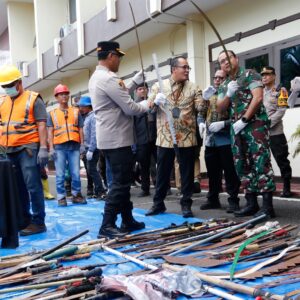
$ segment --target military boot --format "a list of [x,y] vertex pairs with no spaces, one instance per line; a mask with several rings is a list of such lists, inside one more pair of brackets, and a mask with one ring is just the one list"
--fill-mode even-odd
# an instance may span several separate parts
[[258,212],[259,208],[257,200],[257,196],[256,193],[246,193],[245,197],[246,201],[246,206],[240,210],[239,211],[235,211],[234,214],[237,217],[242,217],[255,215]]
[[284,178],[283,186],[283,190],[281,194],[280,193],[280,197],[284,198],[288,198],[292,196],[291,190],[290,187],[290,178],[286,178],[285,180]]
[[122,212],[121,210],[122,221],[120,229],[121,232],[131,232],[137,230],[144,229],[145,227],[145,223],[136,221],[133,216],[132,213],[133,206],[131,202],[129,204],[123,208]]
[[240,210],[239,203],[239,198],[230,198],[232,197],[228,198],[228,201],[229,205],[226,210],[227,213],[235,213],[233,212],[238,211]]
[[265,214],[268,219],[274,218],[275,216],[275,214],[273,206],[273,193],[271,192],[264,192],[266,193],[262,193],[263,200],[263,204],[261,209],[255,214],[255,217],[257,217],[263,214]]

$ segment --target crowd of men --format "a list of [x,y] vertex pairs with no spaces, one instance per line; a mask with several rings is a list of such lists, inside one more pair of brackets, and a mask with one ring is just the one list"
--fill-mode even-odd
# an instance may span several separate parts
[[[88,194],[105,201],[104,214],[98,236],[120,237],[132,231],[145,228],[145,224],[135,220],[132,214],[133,205],[130,199],[130,189],[135,162],[139,162],[141,179],[141,197],[150,195],[150,180],[151,160],[156,166],[152,180],[155,185],[152,207],[146,212],[145,216],[156,215],[166,211],[164,200],[170,187],[170,178],[175,160],[179,167],[180,203],[183,217],[192,217],[192,195],[195,190],[195,183],[199,185],[199,154],[203,138],[205,149],[205,160],[209,182],[207,201],[201,205],[200,210],[220,209],[219,193],[222,189],[222,180],[224,174],[228,203],[227,212],[239,217],[265,214],[270,218],[276,217],[273,206],[274,178],[270,157],[271,150],[280,169],[284,185],[282,197],[291,197],[290,184],[292,172],[288,158],[288,146],[283,130],[282,120],[287,106],[287,90],[275,86],[276,73],[274,68],[265,65],[260,74],[253,70],[246,70],[239,66],[238,58],[233,51],[222,51],[218,57],[220,69],[215,72],[212,85],[202,90],[189,80],[190,67],[187,59],[181,55],[172,59],[170,65],[170,78],[154,84],[149,92],[143,71],[138,72],[127,87],[117,74],[124,53],[117,42],[105,41],[98,43],[97,51],[99,63],[89,82],[89,96],[81,97],[77,106],[69,106],[70,90],[66,85],[60,84],[53,91],[59,107],[47,113],[40,94],[23,89],[21,72],[13,66],[5,66],[0,71],[0,84],[6,93],[0,100],[1,137],[0,144],[15,167],[26,225],[20,232],[21,236],[46,232],[43,186],[45,194],[50,198],[44,166],[48,163],[48,157],[54,161],[56,173],[56,197],[58,206],[67,206],[66,178],[70,176],[72,204],[87,204],[81,192],[80,169],[80,158],[84,163],[88,179]],[[245,192],[246,206],[240,208],[239,189]],[[120,228],[115,225],[118,213],[123,218]],[[105,168],[101,178],[98,163],[100,159]],[[263,203],[260,209],[257,200],[258,195],[262,195]]]

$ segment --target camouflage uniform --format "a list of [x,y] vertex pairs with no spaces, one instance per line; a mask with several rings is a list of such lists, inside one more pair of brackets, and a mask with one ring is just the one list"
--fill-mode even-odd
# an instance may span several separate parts
[[[270,159],[269,140],[269,122],[265,108],[262,104],[260,107],[247,125],[239,134],[235,135],[231,126],[231,143],[234,160],[237,173],[241,180],[242,186],[249,193],[260,193],[271,192],[275,190],[275,186],[273,178],[273,172]],[[236,79],[239,86],[239,89],[231,99],[230,112],[230,116],[233,123],[242,117],[246,112],[251,102],[252,98],[251,90],[262,86],[261,78],[259,74],[252,70],[247,70],[239,68]],[[223,99],[226,95],[228,83],[231,81],[228,77],[219,88],[218,98]]]

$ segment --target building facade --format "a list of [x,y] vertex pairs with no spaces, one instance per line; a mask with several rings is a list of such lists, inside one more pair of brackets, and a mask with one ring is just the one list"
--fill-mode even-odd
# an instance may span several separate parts
[[[10,55],[11,61],[23,70],[25,87],[35,90],[41,93],[49,108],[55,104],[53,89],[59,82],[69,85],[73,98],[87,93],[88,80],[97,63],[96,50],[97,42],[103,40],[117,40],[127,54],[121,65],[120,76],[127,80],[141,68],[135,30],[128,0],[33,0],[13,1],[7,0],[6,5]],[[234,50],[239,55],[241,66],[260,69],[264,65],[271,65],[277,69],[277,77],[288,89],[290,80],[296,76],[300,76],[300,2],[296,0],[193,0],[207,14],[219,32],[228,49]],[[170,73],[169,58],[181,54],[187,55],[191,68],[190,79],[204,88],[211,83],[211,76],[217,66],[215,62],[219,53],[222,49],[214,32],[191,2],[187,0],[131,0],[142,50],[143,64],[147,71],[146,76],[150,83],[156,80],[156,74],[153,69],[152,52],[157,54],[161,75],[166,78]],[[289,140],[300,121],[296,121],[300,108],[287,109],[284,119],[285,134]],[[300,177],[300,157],[291,158],[294,177]],[[279,176],[279,170],[273,159],[274,173]],[[297,142],[290,142],[289,147],[292,153]],[[0,48],[3,38],[0,33]]]

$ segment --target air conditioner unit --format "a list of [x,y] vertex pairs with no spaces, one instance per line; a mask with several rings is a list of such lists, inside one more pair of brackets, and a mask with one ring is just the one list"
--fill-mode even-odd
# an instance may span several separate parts
[[23,77],[28,77],[29,75],[29,67],[28,69],[29,65],[28,62],[24,61],[18,61],[17,64],[18,69],[21,71]]
[[67,23],[62,26],[59,31],[59,34],[60,38],[66,37],[68,35],[76,28],[76,24],[78,23],[75,22],[71,24]]
[[161,2],[163,1],[159,0],[149,0],[150,4],[150,14],[152,15],[157,13],[161,13],[161,8],[162,4]]

